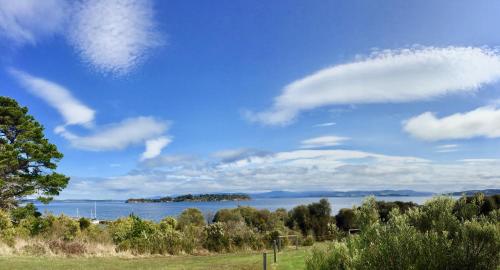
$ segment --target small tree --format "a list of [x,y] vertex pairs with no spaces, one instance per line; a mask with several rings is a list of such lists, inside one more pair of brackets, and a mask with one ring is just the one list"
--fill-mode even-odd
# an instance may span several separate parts
[[29,115],[27,107],[20,107],[16,101],[10,98],[0,96],[0,208],[7,209],[16,207],[19,200],[29,195],[38,194],[41,202],[48,203],[54,195],[58,195],[61,190],[67,186],[69,178],[62,174],[56,173],[57,163],[63,156],[57,149],[55,145],[50,143],[45,137],[43,133],[44,127],[36,121],[33,116]]
[[205,219],[202,213],[199,209],[195,208],[188,208],[182,212],[179,216],[177,222],[178,220],[178,226],[181,230],[187,226],[193,226],[200,227],[204,225],[205,225]]

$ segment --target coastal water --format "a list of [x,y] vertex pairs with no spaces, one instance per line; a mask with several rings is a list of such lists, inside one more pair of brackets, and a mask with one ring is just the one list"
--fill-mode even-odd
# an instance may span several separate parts
[[[101,220],[110,220],[134,214],[139,216],[144,219],[159,220],[166,216],[178,216],[185,208],[198,208],[204,213],[210,213],[215,214],[216,211],[223,208],[234,208],[239,205],[244,206],[251,206],[260,209],[265,209],[274,210],[278,208],[284,208],[288,210],[300,204],[307,204],[318,201],[322,198],[309,197],[307,198],[261,198],[248,201],[196,202],[179,202],[157,203],[126,203],[123,201],[113,201],[109,200],[103,201],[76,200],[66,201],[54,201],[47,205],[39,203],[35,203],[40,212],[44,213],[63,214],[70,216],[77,216],[77,210],[79,216],[90,217],[96,207],[97,218]],[[362,197],[329,197],[328,199],[332,206],[332,213],[336,214],[340,208],[350,208],[354,205],[360,205],[363,199]],[[386,196],[382,197],[378,197],[377,200],[392,201],[410,201],[421,204],[432,197],[423,196],[415,197],[409,196]]]

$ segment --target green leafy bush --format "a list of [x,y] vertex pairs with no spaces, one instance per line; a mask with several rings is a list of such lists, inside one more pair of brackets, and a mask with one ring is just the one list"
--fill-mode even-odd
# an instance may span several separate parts
[[205,237],[203,245],[207,249],[211,251],[220,252],[228,250],[229,246],[229,238],[225,232],[224,226],[221,222],[217,222],[205,226],[204,229]]
[[480,209],[481,204],[479,198],[476,203],[466,202],[472,206],[465,206],[464,202],[456,202],[447,197],[437,197],[425,203],[422,207],[409,209],[405,213],[401,213],[398,208],[393,208],[390,212],[386,223],[379,221],[376,212],[376,205],[372,198],[367,199],[360,208],[355,210],[356,219],[362,231],[358,234],[349,236],[332,244],[328,249],[315,249],[306,261],[307,269],[440,269],[498,269],[500,265],[500,224],[495,210],[489,212],[488,216],[482,215]]

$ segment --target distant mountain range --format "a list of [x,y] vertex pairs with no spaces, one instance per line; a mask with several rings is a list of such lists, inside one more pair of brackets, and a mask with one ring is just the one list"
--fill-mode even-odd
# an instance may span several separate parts
[[422,192],[410,190],[377,190],[375,191],[306,191],[302,192],[282,191],[274,191],[262,193],[248,194],[253,198],[293,198],[316,197],[363,197],[372,195],[381,197],[386,196],[430,196],[436,194],[431,192]]
[[469,196],[473,195],[478,192],[480,192],[488,196],[493,195],[500,194],[500,189],[486,189],[482,190],[468,190],[459,192],[455,192],[449,193],[449,195],[456,196],[460,196],[464,194],[467,196]]

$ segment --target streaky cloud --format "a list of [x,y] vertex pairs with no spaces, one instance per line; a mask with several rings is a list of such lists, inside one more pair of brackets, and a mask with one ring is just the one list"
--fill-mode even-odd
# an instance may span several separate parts
[[345,104],[391,103],[419,101],[426,100],[449,94],[474,92],[483,85],[497,81],[500,77],[500,57],[495,50],[473,47],[448,47],[444,48],[428,47],[396,50],[389,50],[376,53],[366,59],[322,69],[310,75],[286,85],[280,94],[275,98],[271,109],[256,113],[249,111],[244,112],[244,116],[252,121],[270,125],[286,125],[291,123],[301,112],[325,106]]
[[60,85],[51,81],[38,77],[33,76],[25,72],[12,68],[9,69],[10,74],[14,76],[22,86],[28,90],[32,94],[42,99],[59,112],[65,120],[65,125],[91,125],[94,119],[95,111],[82,103],[72,95],[71,91]]

